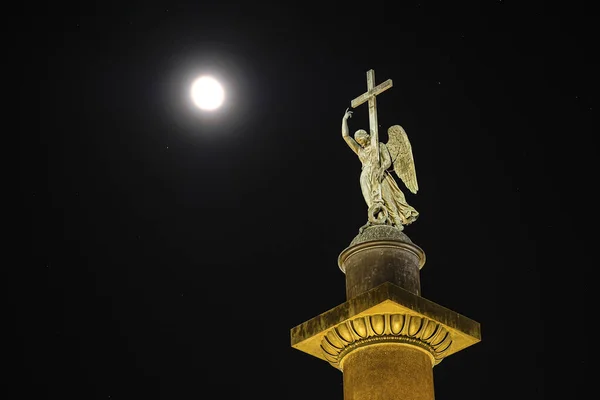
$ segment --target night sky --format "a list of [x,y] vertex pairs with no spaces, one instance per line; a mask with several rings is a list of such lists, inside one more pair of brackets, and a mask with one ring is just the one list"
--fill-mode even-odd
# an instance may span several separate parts
[[[592,257],[596,209],[595,134],[592,122],[597,113],[596,19],[582,8],[556,9],[509,0],[435,6],[426,1],[398,2],[260,4],[148,1],[118,3],[25,5],[6,25],[16,53],[8,62],[15,70],[4,78],[18,85],[18,113],[4,117],[16,121],[20,142],[21,213],[5,209],[9,218],[18,217],[16,258],[4,262],[7,310],[2,331],[12,333],[4,345],[6,399],[199,399],[203,398],[342,399],[342,374],[327,363],[290,347],[289,329],[345,301],[345,280],[336,259],[366,221],[367,209],[359,188],[360,162],[340,137],[341,119],[351,100],[366,91],[366,70],[375,69],[376,84],[392,78],[394,87],[377,97],[382,142],[390,125],[402,124],[411,140],[420,190],[416,196],[400,186],[421,217],[404,232],[427,253],[427,262],[421,272],[422,296],[481,323],[483,341],[448,358],[433,369],[437,400],[581,398],[595,343],[593,310],[585,311],[596,257]],[[224,84],[227,96],[223,108],[209,114],[194,107],[188,94],[193,79],[210,73]],[[367,105],[361,105],[349,122],[351,132],[368,126]]]

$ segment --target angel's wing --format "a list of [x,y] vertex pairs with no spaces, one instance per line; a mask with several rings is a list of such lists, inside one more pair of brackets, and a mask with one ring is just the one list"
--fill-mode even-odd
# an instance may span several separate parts
[[394,170],[399,177],[413,194],[416,194],[418,190],[418,186],[414,161],[412,152],[412,148],[407,135],[403,128],[399,125],[393,125],[388,130],[388,143],[386,144],[390,153]]

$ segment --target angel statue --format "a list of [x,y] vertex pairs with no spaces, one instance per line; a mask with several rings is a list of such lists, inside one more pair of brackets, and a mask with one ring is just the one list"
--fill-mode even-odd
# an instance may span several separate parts
[[[363,129],[357,130],[353,139],[349,134],[348,124],[347,120],[352,117],[352,112],[347,109],[342,120],[342,136],[350,148],[355,152],[362,164],[360,179],[361,191],[369,209],[369,216],[367,224],[360,229],[361,233],[367,226],[382,224],[392,225],[403,231],[403,226],[410,224],[418,218],[419,214],[415,209],[407,203],[405,197],[388,169],[392,167],[411,193],[416,194],[418,190],[418,186],[412,150],[407,134],[400,125],[391,126],[388,130],[388,143],[372,143],[370,135]],[[379,146],[379,155],[375,148]]]

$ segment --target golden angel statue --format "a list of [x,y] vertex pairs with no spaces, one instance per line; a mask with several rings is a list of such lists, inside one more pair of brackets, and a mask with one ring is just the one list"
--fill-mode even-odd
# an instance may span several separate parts
[[403,225],[409,225],[418,218],[419,214],[415,209],[407,203],[405,197],[389,170],[391,167],[406,186],[411,193],[416,194],[418,190],[418,186],[411,144],[405,131],[400,125],[391,126],[388,130],[388,143],[373,143],[369,134],[364,129],[359,129],[352,138],[349,134],[348,124],[347,120],[352,117],[352,112],[347,109],[342,120],[342,137],[351,149],[355,152],[362,164],[362,169],[360,177],[360,185],[363,196],[369,208],[369,221],[361,230],[373,224],[385,224],[394,226],[403,231]]

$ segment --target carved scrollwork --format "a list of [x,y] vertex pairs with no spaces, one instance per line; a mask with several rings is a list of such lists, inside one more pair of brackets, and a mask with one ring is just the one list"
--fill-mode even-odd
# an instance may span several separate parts
[[436,322],[419,316],[400,314],[377,314],[362,317],[347,321],[329,330],[321,342],[321,348],[326,359],[335,367],[339,367],[343,358],[352,351],[363,346],[378,343],[401,343],[414,346],[427,351],[431,357],[433,365],[439,364],[452,344],[451,335],[443,326]]
[[368,220],[370,224],[377,225],[383,225],[388,221],[389,217],[388,212],[383,203],[384,202],[374,202],[372,206],[368,210]]

